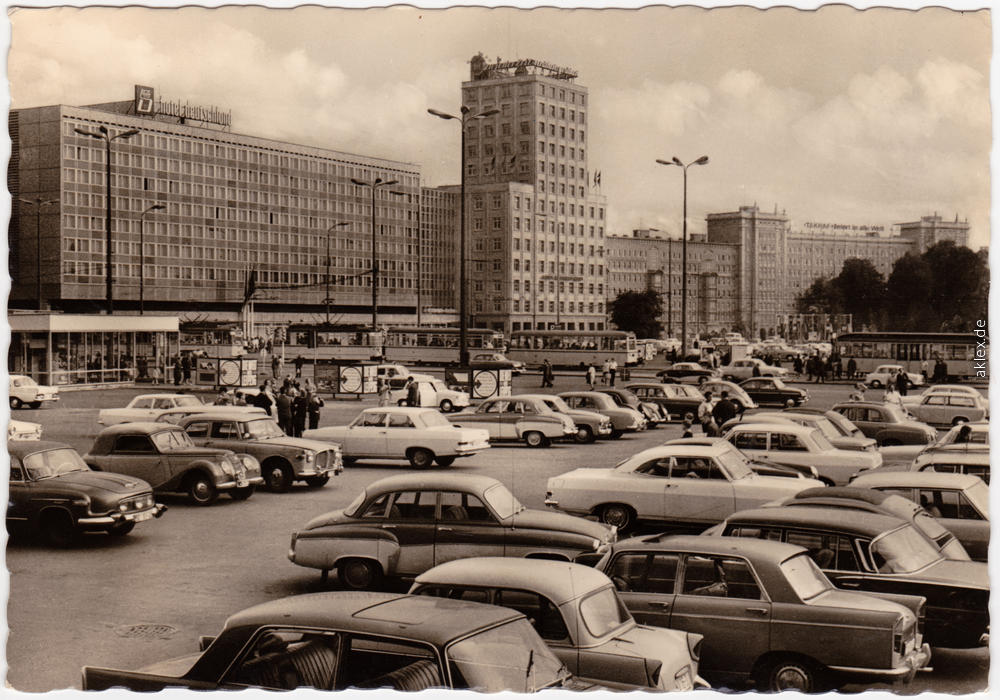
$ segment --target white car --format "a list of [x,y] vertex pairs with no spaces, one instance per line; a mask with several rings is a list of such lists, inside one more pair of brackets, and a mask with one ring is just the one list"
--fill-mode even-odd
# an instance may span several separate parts
[[783,378],[787,376],[788,370],[781,367],[776,367],[769,365],[759,358],[745,358],[733,362],[729,365],[720,367],[719,371],[723,378],[729,379],[734,378],[740,380],[748,379],[754,376],[754,369],[756,366],[760,376],[771,376]]
[[59,401],[58,388],[39,385],[30,377],[23,375],[10,375],[9,382],[9,405],[11,409],[18,409],[25,405],[38,409],[44,401]]
[[[880,365],[872,372],[865,375],[864,383],[873,388],[878,388],[886,386],[893,377],[899,372],[903,370],[902,365]],[[908,380],[908,386],[921,386],[925,383],[922,374],[906,372],[906,376]]]
[[742,411],[758,408],[758,404],[751,398],[742,387],[732,382],[721,380],[713,380],[704,383],[699,387],[699,391],[703,394],[707,392],[712,394],[714,403],[720,399],[723,391],[727,392],[729,399],[738,405]]
[[389,379],[390,389],[390,400],[398,405],[404,405],[407,395],[406,380],[411,379],[417,383],[421,406],[437,406],[445,413],[470,406],[470,398],[468,392],[449,389],[441,379],[425,374],[412,374],[407,377],[397,377]]
[[8,423],[8,440],[41,440],[42,430],[42,426],[36,423],[11,419]]
[[823,486],[821,480],[760,476],[753,472],[746,456],[725,441],[717,440],[709,444],[669,444],[648,449],[627,458],[612,469],[582,468],[549,479],[545,504],[571,514],[583,516],[596,515],[600,521],[625,531],[638,521],[669,522],[685,527],[702,527],[720,522],[736,511],[760,506],[773,500],[790,497],[804,489]]
[[970,397],[979,405],[988,411],[988,399],[974,387],[965,385],[953,384],[935,384],[927,387],[924,391],[919,394],[910,394],[901,397],[901,401],[904,407],[908,409],[912,406],[919,405],[926,397],[942,395],[957,395]]
[[883,464],[883,457],[879,452],[843,450],[834,447],[819,428],[790,423],[754,422],[750,416],[747,422],[734,424],[725,437],[730,442],[750,459],[763,459],[780,464],[800,468],[814,468],[822,480],[833,485],[845,485],[857,473],[877,468]]
[[203,403],[198,397],[188,394],[157,393],[135,396],[125,408],[101,409],[98,415],[98,423],[105,426],[131,422],[155,421],[162,415],[173,409],[186,409],[187,414],[199,412],[216,411],[221,408],[234,412],[259,413],[264,410],[256,407],[217,406]]
[[302,438],[340,444],[345,466],[359,459],[407,459],[414,468],[428,468],[435,462],[442,467],[449,467],[456,458],[471,456],[489,448],[489,433],[485,430],[470,428],[460,428],[453,425],[434,408],[402,407],[365,408],[349,425],[326,427],[304,431]]
[[935,393],[924,396],[919,404],[904,404],[905,410],[917,419],[933,426],[952,426],[973,421],[981,421],[988,418],[988,404],[979,398],[965,394],[951,393]]

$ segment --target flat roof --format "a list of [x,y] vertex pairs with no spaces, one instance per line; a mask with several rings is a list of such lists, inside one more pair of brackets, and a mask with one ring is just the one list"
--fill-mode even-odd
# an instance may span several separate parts
[[37,313],[8,313],[8,322],[12,332],[160,332],[179,332],[179,318],[171,316],[116,315]]

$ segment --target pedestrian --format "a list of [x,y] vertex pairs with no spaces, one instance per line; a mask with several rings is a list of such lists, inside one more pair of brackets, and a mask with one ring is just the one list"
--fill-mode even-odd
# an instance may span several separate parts
[[602,385],[607,385],[609,380],[610,374],[610,359],[606,359],[602,366],[602,376],[601,381]]
[[318,387],[311,387],[307,394],[307,408],[309,429],[318,429],[321,412],[321,408],[326,404],[319,394]]
[[178,387],[181,383],[183,378],[183,370],[181,361],[179,356],[175,358],[173,366],[173,375],[174,385]]
[[221,389],[213,405],[222,406],[228,405],[232,405],[233,402],[229,393],[227,389]]
[[182,353],[181,364],[182,372],[183,376],[182,383],[186,385],[191,384],[192,359],[188,353]]
[[420,405],[419,387],[412,377],[408,377],[405,385],[406,395],[406,400],[407,406],[416,407]]
[[921,361],[921,373],[926,384],[928,378],[928,364],[925,358],[924,360]]
[[807,373],[806,380],[807,382],[812,381],[815,368],[815,355],[810,355],[806,360],[805,365],[806,375]]
[[294,362],[295,370],[295,378],[301,378],[302,374],[302,369],[306,361],[301,355],[300,355],[295,358]]
[[278,424],[282,431],[287,435],[292,435],[292,398],[289,394],[293,389],[289,387],[288,389],[282,389],[275,398],[275,402]]
[[543,361],[542,374],[542,387],[553,387],[554,372],[550,362],[547,358]]
[[686,413],[683,422],[683,427],[682,438],[693,438],[692,426],[693,422],[693,417],[691,413]]
[[738,411],[735,404],[728,398],[728,391],[722,390],[720,399],[713,408],[712,413],[714,422],[720,429],[730,420],[736,417]]
[[909,382],[908,376],[905,371],[901,369],[897,373],[895,378],[897,391],[901,397],[907,395]]
[[391,394],[391,388],[387,379],[381,376],[377,378],[378,405],[381,407],[389,406],[391,401],[390,392]]
[[234,394],[234,400],[233,405],[241,407],[247,406],[246,395],[241,391],[236,391]]
[[586,372],[587,382],[591,391],[593,391],[595,387],[596,377],[596,369],[592,363],[588,367]]
[[755,362],[752,367],[752,377],[760,377],[761,375],[761,371],[759,365]]
[[609,367],[609,386],[614,388],[615,384],[615,380],[618,366],[616,359],[611,359]]
[[803,363],[800,355],[796,355],[793,361],[793,370],[797,375],[801,375],[803,371]]
[[895,383],[891,382],[887,382],[883,396],[883,403],[896,405],[902,408],[902,403],[901,396],[896,387]]
[[848,359],[847,368],[847,378],[852,380],[856,378],[857,372],[857,361],[852,357]]
[[281,361],[277,354],[272,356],[271,363],[272,376],[276,379],[279,376],[281,368]]
[[712,437],[716,436],[712,428],[713,419],[712,412],[713,407],[712,402],[712,393],[707,391],[704,394],[704,399],[699,405],[697,409],[697,417],[702,426],[703,432],[706,436]]
[[308,410],[308,401],[304,391],[296,388],[292,397],[292,437],[301,437],[306,425]]

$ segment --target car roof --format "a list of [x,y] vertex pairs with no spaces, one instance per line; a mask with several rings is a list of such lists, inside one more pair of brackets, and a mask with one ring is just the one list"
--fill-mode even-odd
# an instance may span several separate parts
[[167,422],[127,422],[109,426],[100,431],[99,435],[103,436],[120,434],[139,433],[153,433],[168,430],[182,430],[180,426]]
[[8,454],[22,458],[31,454],[56,449],[64,449],[68,448],[72,449],[70,445],[50,440],[8,440],[7,444]]
[[225,628],[272,626],[339,628],[361,633],[418,639],[440,646],[474,631],[522,618],[523,614],[507,608],[468,601],[434,597],[371,592],[324,592],[287,597],[254,606],[229,617]]
[[900,518],[880,513],[873,513],[859,510],[851,513],[849,518],[844,518],[844,510],[840,508],[819,506],[798,506],[789,508],[779,507],[768,507],[744,510],[727,517],[727,522],[769,524],[820,528],[828,530],[845,531],[874,536],[896,528],[904,522]]
[[160,392],[162,393],[153,393],[137,395],[131,400],[150,398],[178,398],[182,397],[187,398],[199,398],[195,395],[190,393],[184,393],[180,392],[170,393]]
[[859,475],[851,483],[869,489],[874,489],[880,487],[895,487],[906,488],[911,487],[946,488],[960,490],[972,487],[978,482],[982,481],[978,476],[953,473],[938,472],[930,471],[892,471],[883,472],[875,471]]
[[748,431],[750,430],[773,431],[778,430],[789,433],[798,434],[813,434],[816,429],[814,426],[806,426],[790,421],[784,422],[772,421],[763,421],[758,423],[753,421],[753,416],[750,416],[748,420],[736,423],[731,427],[731,430],[743,429]]
[[410,415],[418,415],[430,411],[435,411],[437,410],[429,407],[386,406],[382,407],[371,407],[363,409],[362,413],[386,413]]
[[453,472],[434,472],[412,473],[392,475],[372,482],[365,488],[369,494],[397,489],[432,489],[439,490],[462,489],[475,492],[480,492],[500,482],[492,477],[476,474],[461,474]]
[[714,457],[722,453],[737,450],[734,446],[726,440],[721,438],[715,438],[716,442],[706,443],[700,438],[690,438],[697,442],[689,443],[682,442],[683,439],[652,447],[634,454],[631,458],[648,453],[652,455],[657,453],[664,452],[664,456],[687,456]]
[[516,588],[539,593],[558,605],[611,583],[605,574],[591,567],[568,562],[510,557],[474,557],[451,561],[437,566],[418,576],[415,582],[423,584],[433,583],[490,587]]
[[182,418],[179,424],[184,425],[191,422],[209,420],[259,420],[264,419],[273,420],[273,418],[265,413],[234,411],[226,411],[225,409],[216,411],[205,411],[197,412]]
[[749,559],[769,560],[778,563],[804,551],[802,547],[793,544],[753,538],[731,537],[700,535],[672,535],[667,532],[650,535],[634,537],[622,540],[615,545],[616,550],[631,548],[670,549],[678,551],[725,555],[745,556]]
[[940,464],[955,464],[990,465],[990,452],[986,449],[975,449],[969,450],[940,448],[922,453],[915,458],[921,468],[927,465]]

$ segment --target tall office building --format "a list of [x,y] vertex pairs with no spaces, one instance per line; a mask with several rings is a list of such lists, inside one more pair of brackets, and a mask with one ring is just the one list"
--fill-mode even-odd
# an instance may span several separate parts
[[474,113],[497,109],[499,114],[480,120],[471,120],[466,127],[467,247],[470,311],[473,324],[508,331],[525,329],[603,330],[605,326],[605,198],[592,190],[600,177],[588,171],[587,148],[588,89],[575,83],[577,72],[533,59],[488,63],[481,53],[471,60],[470,79],[462,83],[462,103]]

